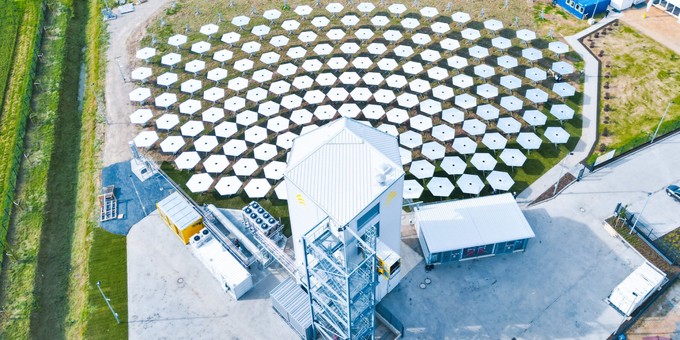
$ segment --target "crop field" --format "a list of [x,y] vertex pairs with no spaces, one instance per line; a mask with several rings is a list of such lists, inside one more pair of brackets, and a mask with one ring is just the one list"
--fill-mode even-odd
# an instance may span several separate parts
[[11,68],[14,49],[22,14],[22,6],[14,1],[4,0],[0,2],[0,6],[3,10],[0,13],[0,112],[2,112],[2,104],[10,70]]
[[[20,19],[12,54],[9,58],[11,67],[5,81],[0,82],[5,91],[0,95],[2,99],[0,117],[0,249],[5,250],[5,238],[9,223],[11,211],[16,204],[14,198],[15,188],[23,146],[26,124],[30,109],[30,100],[34,74],[36,66],[40,29],[44,16],[42,3],[36,0],[32,0],[8,5],[8,13],[12,13]],[[22,60],[23,62],[15,64],[14,60]]]
[[[26,132],[24,154],[27,155],[21,165],[17,187],[16,201],[20,204],[13,212],[7,240],[11,247],[13,255],[5,260],[0,281],[0,308],[5,312],[0,319],[1,338],[24,338],[28,336],[30,324],[30,315],[33,310],[35,300],[33,294],[36,271],[36,261],[42,229],[46,199],[46,189],[51,156],[54,142],[54,127],[52,123],[57,111],[63,57],[43,62],[34,80],[41,84],[40,89],[34,93],[31,104],[35,111]],[[46,39],[40,50],[41,54],[59,55],[63,52],[64,38],[54,34],[65,27],[68,16],[65,5],[61,3],[53,3],[51,15],[46,18]]]

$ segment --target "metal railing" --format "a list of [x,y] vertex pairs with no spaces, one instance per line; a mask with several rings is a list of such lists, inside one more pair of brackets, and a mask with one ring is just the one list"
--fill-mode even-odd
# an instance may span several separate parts
[[629,228],[634,228],[633,230],[640,238],[642,240],[664,260],[669,264],[674,265],[680,262],[680,250],[675,246],[668,243],[663,237],[656,234],[651,226],[650,226],[639,216],[626,210],[620,203],[615,210],[615,215],[624,220],[626,224]]
[[400,320],[385,307],[380,303],[375,306],[375,310],[378,315],[383,318],[386,322],[400,333],[399,336],[403,336],[404,332],[404,327]]
[[241,253],[233,242],[224,235],[214,223],[211,214],[207,213],[166,174],[156,163],[151,161],[142,155],[141,154],[139,158],[165,179],[179,194],[191,204],[203,219],[204,227],[209,230],[216,239],[221,243],[223,247],[239,261],[244,267],[249,268],[251,264],[249,259]]

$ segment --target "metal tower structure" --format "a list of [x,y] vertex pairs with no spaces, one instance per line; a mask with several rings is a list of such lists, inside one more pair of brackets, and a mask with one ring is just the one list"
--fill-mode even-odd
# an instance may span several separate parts
[[308,295],[312,306],[312,316],[315,330],[326,338],[333,339],[374,339],[375,321],[375,287],[377,283],[376,264],[376,230],[374,226],[365,228],[361,237],[345,226],[338,227],[327,217],[303,236],[303,244],[305,251],[305,263]]

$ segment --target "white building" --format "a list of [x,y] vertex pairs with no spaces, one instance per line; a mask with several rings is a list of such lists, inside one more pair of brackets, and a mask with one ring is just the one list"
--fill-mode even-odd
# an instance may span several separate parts
[[514,198],[510,193],[501,194],[462,200],[446,201],[426,204],[415,207],[415,228],[418,235],[426,264],[435,264],[465,260],[507,253],[523,252],[526,248],[529,239],[536,236]]
[[304,251],[301,237],[327,217],[336,228],[334,232],[338,238],[344,237],[342,230],[349,229],[361,237],[366,226],[377,226],[379,240],[397,254],[400,254],[400,230],[404,172],[401,164],[397,138],[348,118],[341,118],[296,138],[289,153],[288,164],[284,175],[288,194],[288,205],[295,251],[295,261],[300,268],[304,268]]
[[629,316],[657,290],[661,288],[668,280],[663,272],[650,263],[645,262],[633,272],[612,291],[608,298],[609,303],[624,315]]
[[673,16],[678,17],[680,23],[680,0],[652,0],[648,2],[647,11],[653,5],[663,10]]
[[223,247],[217,239],[216,240],[207,229],[203,229],[202,231],[191,237],[190,243],[193,249],[194,254],[213,275],[221,285],[222,289],[230,294],[237,300],[253,287],[253,282],[252,277],[248,270],[241,265],[236,258]]

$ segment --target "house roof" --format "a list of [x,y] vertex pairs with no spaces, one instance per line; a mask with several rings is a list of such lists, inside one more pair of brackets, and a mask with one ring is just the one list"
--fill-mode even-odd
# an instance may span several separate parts
[[463,200],[439,202],[420,206],[415,212],[417,226],[422,234],[431,253],[462,249],[472,247],[530,238],[535,236],[534,232],[511,194],[505,194],[495,195]]
[[289,154],[285,178],[297,187],[338,225],[344,225],[348,223],[387,188],[404,174],[400,158],[397,139],[393,136],[351,119],[343,117],[296,138]]

